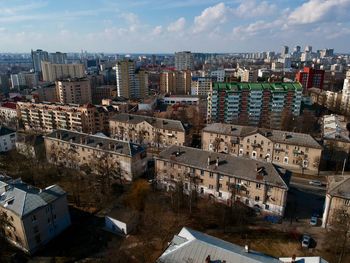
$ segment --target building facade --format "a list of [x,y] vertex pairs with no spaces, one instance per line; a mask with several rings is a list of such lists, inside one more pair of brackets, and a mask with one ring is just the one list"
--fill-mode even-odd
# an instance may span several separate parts
[[35,51],[32,50],[31,53],[33,64],[33,68],[35,72],[40,72],[42,71],[41,64],[42,61],[48,61],[49,59],[48,52],[40,49],[39,49]]
[[193,54],[189,51],[184,51],[182,52],[176,52],[175,55],[175,68],[180,71],[183,70],[193,70],[194,68],[194,61]]
[[11,79],[12,89],[31,88],[32,88],[38,85],[38,76],[36,73],[24,72],[20,72],[22,73],[15,74],[11,74]]
[[16,131],[3,126],[0,126],[0,152],[7,152],[15,148],[16,142]]
[[306,134],[259,128],[248,126],[243,126],[217,123],[213,123],[204,128],[202,132],[202,149],[210,151],[227,153],[236,156],[240,156],[262,161],[269,162],[279,165],[286,168],[300,170],[298,169],[307,170],[315,173],[318,171],[323,148],[311,135]]
[[302,85],[304,92],[313,87],[316,88],[323,89],[324,76],[325,72],[324,70],[316,69],[309,67],[304,67],[304,69],[298,72],[296,76],[296,81],[300,82]]
[[17,123],[17,116],[16,103],[10,102],[5,102],[0,104],[0,122],[9,126],[15,126]]
[[167,190],[175,189],[177,183],[183,183],[185,192],[197,191],[200,195],[212,197],[217,201],[229,204],[235,201],[240,201],[249,206],[254,207],[258,207],[262,211],[282,215],[284,214],[286,203],[288,187],[283,178],[283,170],[277,170],[272,164],[244,158],[235,157],[230,155],[219,153],[215,153],[194,148],[174,146],[171,146],[160,153],[158,157],[155,157],[156,181]]
[[328,184],[328,188],[326,196],[323,216],[322,221],[322,227],[326,227],[332,224],[338,217],[337,213],[341,212],[350,215],[350,176],[335,176],[330,178]]
[[17,108],[18,116],[26,130],[38,131],[48,133],[56,129],[65,129],[79,131],[79,132],[94,133],[102,131],[107,133],[109,129],[109,118],[116,113],[116,109],[112,106],[95,106],[90,104],[82,105],[63,104],[55,103],[43,103],[17,102]]
[[109,123],[110,125],[110,133],[112,137],[120,140],[127,141],[154,146],[161,147],[172,145],[186,145],[188,138],[187,139],[185,129],[182,123],[176,120],[156,118],[147,116],[129,114],[125,113],[121,113],[116,115],[110,119]]
[[131,181],[144,173],[146,169],[147,159],[146,149],[139,145],[108,138],[108,137],[97,136],[65,130],[57,130],[52,133],[44,137],[46,155],[48,162],[56,164],[61,164],[67,167],[74,168],[79,168],[85,165],[89,166],[94,169],[93,164],[97,162],[103,162],[107,165],[105,169],[112,169],[111,173],[116,178],[120,176],[123,180]]
[[345,113],[349,113],[350,111],[350,70],[348,70],[346,74],[346,78],[344,80],[342,92],[341,107],[341,111]]
[[210,92],[212,88],[213,80],[211,77],[192,77],[191,88],[191,95],[196,95],[204,97],[206,97],[209,92]]
[[85,69],[84,64],[58,64],[47,61],[42,61],[41,64],[42,71],[43,81],[48,81],[50,82],[66,78],[81,78],[85,77]]
[[302,94],[302,86],[298,83],[242,83],[234,82],[232,83],[214,83],[212,90],[208,94],[208,100],[207,119],[208,123],[215,122],[236,123],[254,125],[261,123],[267,126],[271,126],[278,127],[281,123],[282,114],[291,114],[297,117],[300,113]]
[[44,189],[40,189],[26,184],[19,179],[14,179],[0,174],[0,213],[4,213],[12,226],[6,228],[6,236],[11,243],[26,252],[31,254],[35,252],[61,233],[71,224],[66,194],[59,186],[55,185],[49,186]]
[[185,71],[163,71],[160,75],[160,91],[163,93],[171,94],[176,95],[180,95],[189,94],[191,91],[191,71],[187,70],[183,70]]
[[88,79],[84,78],[80,79],[70,79],[60,80],[55,82],[56,86],[56,92],[58,100],[58,102],[65,104],[81,104],[92,103],[92,91],[91,87],[90,82]]

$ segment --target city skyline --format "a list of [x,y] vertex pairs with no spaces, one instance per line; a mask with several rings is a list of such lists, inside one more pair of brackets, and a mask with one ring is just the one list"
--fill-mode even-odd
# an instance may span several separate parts
[[316,0],[278,1],[237,0],[231,1],[199,0],[179,1],[174,2],[166,0],[150,1],[146,0],[126,3],[119,1],[89,1],[88,5],[82,0],[67,3],[67,1],[39,1],[25,2],[21,0],[4,3],[0,13],[0,35],[1,39],[0,48],[1,52],[28,52],[32,49],[40,48],[49,51],[78,52],[83,49],[92,52],[145,53],[169,53],[182,50],[191,50],[195,52],[251,52],[272,50],[279,51],[283,45],[294,46],[312,45],[314,50],[330,47],[341,53],[349,53],[346,44],[350,39],[350,21],[349,16],[350,0],[336,0],[332,1]]

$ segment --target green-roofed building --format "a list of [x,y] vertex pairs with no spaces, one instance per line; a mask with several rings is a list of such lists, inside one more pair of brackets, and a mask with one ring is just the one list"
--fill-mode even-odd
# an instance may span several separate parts
[[229,83],[214,83],[212,89],[208,95],[208,102],[207,119],[209,123],[214,122],[237,123],[248,125],[255,125],[264,124],[264,126],[271,126],[275,128],[279,127],[281,123],[281,118],[283,114],[288,114],[296,116],[300,115],[300,111],[302,96],[302,87],[300,83],[296,82],[280,83],[282,82],[270,83],[242,82],[231,82]]

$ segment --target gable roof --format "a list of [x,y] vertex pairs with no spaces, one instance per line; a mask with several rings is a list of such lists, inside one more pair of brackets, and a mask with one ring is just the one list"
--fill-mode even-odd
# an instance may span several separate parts
[[[165,160],[205,170],[225,175],[262,183],[263,182],[281,188],[288,189],[287,185],[280,175],[280,173],[274,165],[270,163],[241,157],[236,157],[231,155],[220,153],[212,152],[194,148],[181,146],[170,146],[161,152],[158,157],[154,157],[157,159]],[[261,168],[264,172],[263,178],[257,177],[257,168]],[[215,166],[216,159],[218,159],[219,165]],[[208,164],[208,157],[211,161],[209,166]]]
[[121,114],[117,114],[110,119],[112,121],[134,124],[138,124],[144,121],[146,121],[152,125],[153,126],[159,129],[163,129],[181,131],[185,131],[184,127],[181,121],[169,119],[158,118],[141,115],[130,114],[124,113],[119,113]]
[[19,217],[23,217],[29,214],[35,210],[41,207],[45,206],[66,194],[63,189],[56,185],[53,185],[43,189],[36,188],[28,185],[19,179],[15,180],[9,177],[0,174],[0,206],[6,209],[11,211],[19,216]]
[[281,143],[285,144],[303,146],[313,148],[322,149],[322,147],[311,135],[302,133],[290,132],[286,131],[269,129],[253,127],[254,126],[246,126],[229,124],[219,123],[213,123],[207,125],[203,130],[203,132],[215,133],[237,137],[245,137],[257,133],[259,133],[270,140],[276,143]]
[[192,229],[184,227],[177,236],[175,235],[169,246],[159,258],[157,262],[168,263],[175,263],[186,262],[201,263],[205,262],[206,258],[210,255],[211,262],[223,262],[224,259],[226,262],[245,263],[276,263],[280,262],[279,260],[270,256],[254,251],[245,252],[243,247],[236,245]]

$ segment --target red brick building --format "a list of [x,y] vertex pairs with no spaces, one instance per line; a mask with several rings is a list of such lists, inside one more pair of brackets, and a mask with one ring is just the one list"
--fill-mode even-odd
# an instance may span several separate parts
[[323,89],[324,76],[325,72],[324,70],[315,69],[310,67],[304,67],[304,69],[300,71],[296,74],[296,80],[302,84],[303,90],[305,92],[309,89],[313,87],[321,89]]

